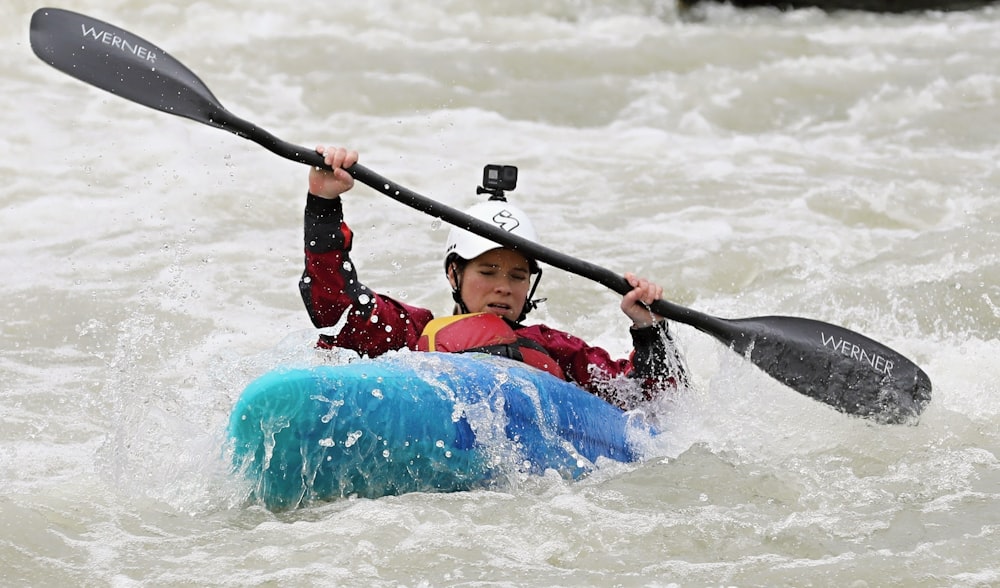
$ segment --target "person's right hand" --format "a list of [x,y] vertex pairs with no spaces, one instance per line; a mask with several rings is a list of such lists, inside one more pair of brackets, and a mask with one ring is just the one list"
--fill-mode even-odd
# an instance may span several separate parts
[[309,175],[309,192],[322,198],[329,199],[336,199],[343,193],[351,189],[354,184],[354,178],[345,170],[357,163],[359,156],[357,151],[349,150],[342,147],[329,147],[321,145],[316,147],[316,152],[322,155],[326,164],[331,167],[333,171],[315,167],[311,168]]

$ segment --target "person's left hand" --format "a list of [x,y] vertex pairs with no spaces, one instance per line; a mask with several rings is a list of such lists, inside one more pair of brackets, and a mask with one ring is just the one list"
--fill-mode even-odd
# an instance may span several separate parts
[[621,309],[633,322],[633,328],[637,329],[650,326],[664,319],[651,311],[647,306],[662,297],[663,291],[662,287],[644,278],[639,277],[631,273],[625,273],[624,278],[634,288],[624,296],[621,303]]

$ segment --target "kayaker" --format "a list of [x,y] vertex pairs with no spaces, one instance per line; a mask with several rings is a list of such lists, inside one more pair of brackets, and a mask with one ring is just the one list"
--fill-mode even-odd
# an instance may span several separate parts
[[[479,351],[512,357],[566,379],[625,410],[687,384],[683,360],[670,335],[666,320],[650,311],[647,305],[662,296],[661,286],[627,272],[625,278],[634,289],[623,296],[620,307],[632,322],[630,330],[634,348],[629,358],[614,360],[606,350],[588,344],[576,336],[539,324],[526,325],[521,322],[536,303],[532,299],[541,270],[535,260],[457,228],[450,233],[444,268],[455,299],[455,316],[435,319],[431,311],[374,292],[359,281],[350,254],[355,236],[345,221],[340,196],[352,188],[355,180],[346,170],[358,161],[357,151],[319,145],[316,149],[333,171],[313,167],[309,173],[305,218],[305,268],[299,287],[308,313],[317,328],[337,327],[336,334],[321,334],[317,345],[322,348],[346,348],[372,358],[392,350]],[[534,229],[523,211],[505,202],[489,202],[474,206],[468,213],[488,222],[503,223],[515,233],[535,241]]]

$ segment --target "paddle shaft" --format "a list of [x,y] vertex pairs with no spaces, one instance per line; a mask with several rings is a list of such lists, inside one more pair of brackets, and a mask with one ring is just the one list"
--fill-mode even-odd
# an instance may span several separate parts
[[[592,263],[581,260],[523,238],[417,193],[360,164],[356,164],[346,170],[357,180],[377,191],[407,206],[490,239],[536,260],[599,283],[623,296],[633,289],[622,275]],[[213,120],[221,123],[219,127],[255,142],[281,157],[307,165],[329,169],[320,154],[313,150],[284,141],[265,130],[224,110],[214,113]],[[707,315],[664,300],[656,300],[650,307],[656,314],[706,330],[724,329],[719,321]]]

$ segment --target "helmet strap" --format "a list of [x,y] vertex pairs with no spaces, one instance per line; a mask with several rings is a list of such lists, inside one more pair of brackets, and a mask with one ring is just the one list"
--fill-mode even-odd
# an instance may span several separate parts
[[449,276],[453,282],[452,291],[452,297],[456,304],[456,314],[468,314],[469,311],[461,295],[461,273],[456,262],[451,262],[448,267]]
[[537,308],[540,303],[545,302],[548,298],[542,298],[534,299],[533,297],[540,281],[542,275],[542,271],[541,267],[537,267],[537,276],[527,296],[521,315],[518,317],[517,322],[519,323],[524,320],[529,312]]

